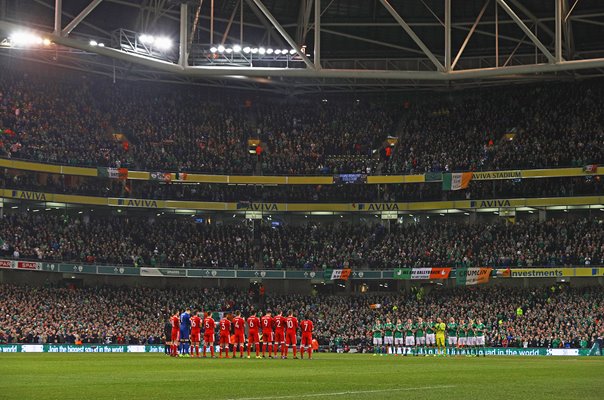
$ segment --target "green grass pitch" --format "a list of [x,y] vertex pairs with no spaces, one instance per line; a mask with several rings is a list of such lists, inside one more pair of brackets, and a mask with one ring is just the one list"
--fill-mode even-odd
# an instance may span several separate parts
[[306,399],[436,399],[440,400],[463,399],[531,399],[604,399],[604,357],[567,358],[563,357],[495,357],[479,358],[389,357],[373,357],[369,355],[356,355],[316,354],[313,360],[199,359],[174,359],[158,354],[0,354],[0,399],[76,399],[80,400],[111,399],[230,399],[249,400]]

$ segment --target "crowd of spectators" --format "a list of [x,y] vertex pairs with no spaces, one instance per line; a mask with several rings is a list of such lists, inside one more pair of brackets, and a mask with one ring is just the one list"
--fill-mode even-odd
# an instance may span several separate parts
[[335,185],[235,185],[213,184],[167,184],[150,181],[131,181],[125,182],[113,179],[73,177],[66,175],[43,175],[20,172],[16,174],[0,174],[0,187],[11,189],[52,193],[159,200],[182,200],[224,202],[237,202],[241,201],[275,203],[321,203],[400,202],[499,199],[542,197],[566,197],[592,195],[602,195],[604,191],[604,181],[598,176],[520,180],[472,181],[466,190],[454,191],[443,191],[441,182],[430,182],[418,184],[357,185],[353,184]]
[[[368,173],[377,164],[372,152],[394,131],[395,121],[389,106],[352,103],[352,107],[310,102],[295,104],[265,98],[258,101],[240,98],[232,99],[209,99],[207,94],[188,88],[124,83],[112,86],[94,79],[76,80],[64,77],[50,80],[41,77],[8,70],[0,80],[0,94],[1,128],[8,132],[2,140],[4,156],[73,165],[88,165],[166,171],[193,171],[219,173],[250,174],[261,172],[279,174],[310,174],[351,172]],[[262,150],[259,155],[249,155],[247,139],[260,139]],[[350,159],[333,158],[344,155],[356,156]],[[125,135],[115,137],[114,133]]]
[[542,223],[529,220],[508,224],[504,221],[470,224],[463,222],[451,221],[430,223],[425,221],[393,225],[389,230],[381,224],[371,225],[291,226],[262,231],[263,263],[265,267],[277,268],[293,266],[299,268],[316,268],[341,267],[385,269],[407,267],[436,267],[469,265],[512,266],[599,265],[604,263],[604,233],[602,222],[595,218],[590,220],[555,219]]
[[[328,101],[312,98],[298,100],[239,95],[233,98],[213,97],[196,89],[166,85],[122,82],[110,84],[98,77],[33,74],[6,68],[0,79],[0,129],[4,131],[1,143],[2,156],[63,164],[123,167],[133,169],[257,174],[418,173],[433,171],[580,166],[603,162],[604,122],[603,86],[592,82],[550,84],[501,88],[494,95],[492,90],[452,93],[447,97],[429,95],[411,99],[336,99]],[[387,136],[397,136],[398,142],[390,159],[386,160],[382,151]],[[259,155],[249,155],[247,139],[260,139],[262,150]],[[515,135],[512,140],[504,139],[507,133]]]
[[[576,348],[590,346],[597,336],[603,335],[604,293],[600,287],[574,288],[562,286],[533,289],[488,287],[471,290],[433,288],[420,297],[412,293],[384,293],[346,296],[322,294],[302,295],[266,295],[262,310],[293,310],[298,317],[304,316],[313,320],[315,324],[314,336],[320,344],[332,348],[356,348],[360,351],[367,351],[371,345],[371,327],[377,318],[383,319],[431,318],[482,319],[487,327],[487,345],[497,347],[565,347]],[[158,344],[163,342],[163,327],[169,316],[190,305],[202,310],[227,314],[239,309],[246,316],[261,309],[252,293],[233,289],[184,289],[121,288],[103,287],[78,289],[72,288],[32,287],[0,284],[0,343],[73,343],[77,341],[84,343]]]
[[268,220],[255,222],[233,218],[231,222],[210,223],[203,218],[154,214],[128,214],[104,215],[99,212],[63,214],[55,210],[6,213],[0,220],[1,240],[0,255],[12,258],[68,262],[199,268],[246,269],[289,269],[322,270],[331,268],[382,269],[412,267],[467,266],[529,266],[604,265],[604,231],[602,221],[595,217],[550,219],[542,223],[532,219],[519,219],[513,224],[500,217],[496,221],[480,220],[471,225],[465,218],[423,217],[410,217],[401,224],[394,223],[389,226],[367,220],[355,223],[341,219],[336,222],[279,223],[274,225]]
[[502,88],[496,91],[489,89],[460,93],[445,100],[436,100],[430,97],[410,108],[410,113],[402,120],[399,135],[399,141],[391,163],[382,171],[392,173],[418,173],[432,171],[455,171],[520,169],[546,167],[579,166],[602,162],[604,137],[603,87],[593,82],[573,83]]

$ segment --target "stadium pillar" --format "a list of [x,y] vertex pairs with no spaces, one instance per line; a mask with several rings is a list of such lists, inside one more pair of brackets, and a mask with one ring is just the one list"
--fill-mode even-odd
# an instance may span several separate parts
[[315,0],[314,9],[314,24],[315,22],[314,31],[314,55],[313,60],[315,68],[319,69],[321,68],[320,55],[320,46],[321,42],[320,29],[321,9],[321,5],[320,0]]
[[546,210],[542,209],[543,210],[539,210],[539,222],[541,223],[546,221]]
[[54,23],[54,34],[59,35],[61,35],[61,31],[62,25],[61,21],[62,13],[62,0],[56,0],[55,3],[55,7],[54,12],[55,10]]
[[181,3],[180,15],[179,50],[179,65],[183,66],[183,67],[188,65],[188,11],[188,7],[187,3]]

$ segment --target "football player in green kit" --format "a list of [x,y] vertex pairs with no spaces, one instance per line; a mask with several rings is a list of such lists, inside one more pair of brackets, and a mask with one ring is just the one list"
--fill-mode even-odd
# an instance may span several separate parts
[[426,342],[425,333],[425,323],[424,323],[422,318],[418,317],[416,326],[416,330],[415,334],[416,338],[416,354],[419,354],[418,348],[421,346],[422,353],[426,356],[426,351],[425,346]]
[[411,351],[415,357],[417,354],[414,352],[416,343],[415,342],[415,333],[417,326],[413,323],[411,319],[408,319],[404,327],[405,331],[405,346],[404,355],[407,356],[407,351]]
[[379,319],[378,319],[372,328],[373,336],[373,337],[374,356],[381,352],[383,342],[382,341],[383,327]]
[[[394,330],[394,326],[391,321],[390,318],[386,318],[386,322],[383,326],[384,332],[384,343],[385,349],[383,347],[382,352],[383,354],[385,350],[385,354],[390,354],[390,350],[393,349],[393,334]],[[394,354],[394,350],[393,350],[393,354]]]
[[400,353],[402,354],[402,350],[404,343],[404,326],[401,320],[397,318],[397,322],[394,329],[394,348],[395,346],[394,354],[397,355]]
[[475,341],[476,351],[477,351],[476,355],[479,355],[479,348],[482,348],[482,353],[484,357],[486,357],[485,346],[486,341],[485,336],[486,327],[483,323],[481,319],[477,319],[476,323],[474,325],[474,330],[476,335],[474,339]]
[[448,355],[453,355],[457,347],[458,335],[458,325],[453,317],[451,317],[447,326],[448,345],[447,352]]
[[470,354],[468,355],[472,356],[476,356],[475,334],[475,325],[473,319],[470,318],[468,321],[467,328],[466,333],[467,331],[467,345],[469,349]]

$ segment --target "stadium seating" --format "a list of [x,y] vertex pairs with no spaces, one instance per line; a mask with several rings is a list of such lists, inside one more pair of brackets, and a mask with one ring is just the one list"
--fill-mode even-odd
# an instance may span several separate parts
[[143,266],[163,266],[199,268],[254,269],[295,269],[322,270],[327,268],[348,267],[370,269],[472,265],[505,266],[604,265],[604,232],[602,221],[596,217],[582,218],[575,216],[538,222],[534,219],[518,219],[515,224],[481,218],[475,224],[468,224],[466,219],[434,216],[407,217],[403,224],[392,224],[389,230],[385,225],[368,222],[358,223],[309,220],[305,223],[274,226],[268,220],[253,227],[245,220],[223,218],[221,225],[192,217],[133,213],[113,214],[97,210],[79,214],[52,210],[35,213],[21,209],[15,213],[6,212],[0,223],[0,231],[3,239],[2,256],[23,259],[107,263]]
[[[309,100],[301,103],[275,102],[265,98],[224,98],[208,99],[206,95],[192,89],[165,86],[123,83],[112,85],[98,78],[34,75],[9,69],[0,76],[0,103],[3,156],[72,165],[119,166],[135,169],[245,174],[310,174],[359,173],[375,174],[488,169],[507,169],[587,165],[604,162],[601,144],[604,140],[601,85],[587,83],[521,87],[498,90],[498,96],[486,96],[486,92],[458,93],[443,101],[441,96],[424,96],[405,101],[394,99],[386,101],[342,99],[329,103]],[[387,160],[380,151],[390,135],[399,138],[395,150]],[[260,155],[248,153],[248,139],[260,139]]]
[[[538,289],[504,288],[490,287],[472,291],[465,290],[437,289],[427,293],[421,301],[412,294],[369,294],[357,297],[347,297],[327,295],[268,295],[264,309],[293,308],[296,315],[303,315],[315,321],[315,336],[320,344],[334,350],[348,346],[364,352],[369,348],[371,333],[369,329],[374,320],[388,315],[393,318],[442,317],[466,318],[470,315],[484,320],[488,333],[488,345],[498,347],[566,347],[579,348],[582,339],[589,346],[604,315],[601,305],[604,300],[604,292],[599,288],[570,288],[563,285]],[[0,304],[0,343],[74,343],[77,337],[84,343],[162,343],[163,326],[170,314],[187,305],[192,305],[206,310],[226,312],[241,310],[245,316],[257,308],[246,292],[233,289],[185,289],[117,288],[106,287],[82,289],[40,288],[0,284],[3,300]],[[524,308],[523,316],[518,316],[516,311],[518,307]]]

